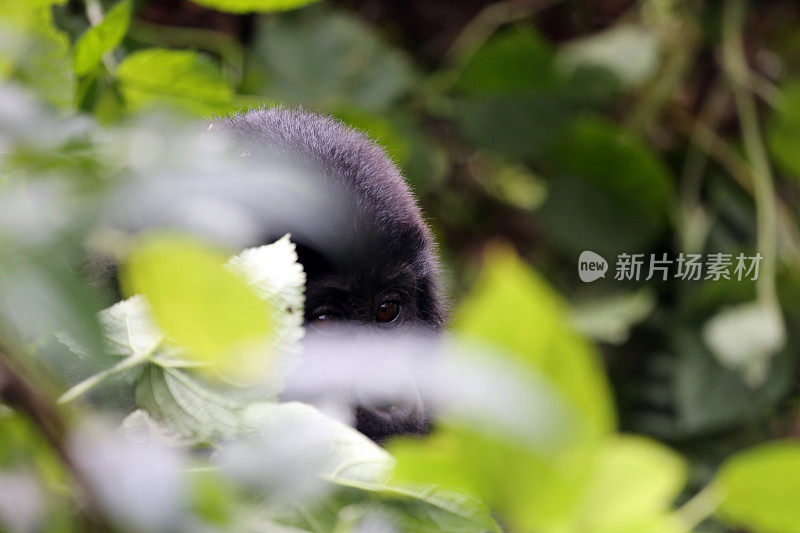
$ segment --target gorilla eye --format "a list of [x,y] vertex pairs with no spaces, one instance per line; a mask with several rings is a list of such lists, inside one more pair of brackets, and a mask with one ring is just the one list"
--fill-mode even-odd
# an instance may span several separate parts
[[381,303],[376,310],[375,319],[377,323],[390,323],[397,319],[400,313],[401,305],[395,301],[389,300]]

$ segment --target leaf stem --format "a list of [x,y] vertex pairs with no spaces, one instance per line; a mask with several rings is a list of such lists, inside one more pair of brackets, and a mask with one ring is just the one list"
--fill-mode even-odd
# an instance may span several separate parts
[[719,505],[719,498],[713,484],[707,485],[675,511],[678,518],[685,527],[687,531],[692,531],[700,524],[714,513]]
[[145,352],[143,353],[134,353],[113,366],[89,377],[71,388],[67,391],[57,400],[61,404],[70,402],[84,394],[101,382],[111,376],[144,363],[150,358],[150,353]]

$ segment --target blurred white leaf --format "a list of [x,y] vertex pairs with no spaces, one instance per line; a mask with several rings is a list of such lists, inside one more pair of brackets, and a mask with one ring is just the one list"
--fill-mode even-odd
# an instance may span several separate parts
[[127,531],[164,531],[173,529],[180,517],[182,504],[185,499],[186,488],[183,476],[184,460],[177,449],[160,447],[133,442],[104,425],[88,424],[79,428],[70,438],[68,449],[70,456],[106,512]]
[[646,81],[654,73],[657,66],[661,47],[655,32],[644,27],[632,24],[622,24],[586,37],[574,40],[563,46],[557,55],[557,64],[566,71],[572,71],[581,66],[593,66],[602,67],[612,72],[627,86],[636,86]]
[[622,344],[628,339],[631,327],[640,322],[650,314],[656,303],[655,297],[650,290],[642,290],[631,293],[615,294],[607,297],[595,298],[576,303],[572,307],[572,323],[582,333],[598,341],[613,344]]
[[45,502],[44,495],[34,475],[20,471],[5,471],[0,473],[0,530],[7,531],[11,533],[26,533],[39,531],[45,511]]
[[762,384],[766,378],[772,356],[786,344],[786,333],[784,323],[779,309],[775,306],[762,305],[757,302],[752,302],[727,309],[712,317],[705,325],[703,331],[704,340],[721,364],[741,373],[745,382],[752,387]]
[[384,482],[393,466],[393,460],[388,453],[357,431],[342,423],[326,416],[312,406],[296,402],[280,403],[261,402],[248,406],[242,413],[242,424],[248,436],[221,448],[216,457],[216,462],[228,476],[241,483],[267,493],[282,505],[294,498],[304,501],[322,496],[330,488],[324,480],[360,481],[374,483]]

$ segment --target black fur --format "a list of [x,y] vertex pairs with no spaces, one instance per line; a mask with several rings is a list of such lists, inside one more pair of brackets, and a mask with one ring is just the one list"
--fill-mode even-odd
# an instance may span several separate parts
[[[306,299],[306,321],[311,323],[318,314],[329,310],[350,323],[375,324],[375,308],[388,291],[400,299],[401,311],[397,320],[386,326],[409,325],[438,330],[444,321],[445,311],[434,241],[413,195],[398,169],[379,146],[360,133],[331,118],[298,110],[274,108],[256,110],[220,120],[216,125],[231,133],[244,144],[246,155],[283,156],[312,166],[324,176],[325,182],[342,189],[340,215],[346,219],[348,231],[327,248],[311,242],[297,242],[299,255],[307,274]],[[361,406],[356,411],[357,428],[375,440],[381,440],[395,433],[424,433],[429,423],[421,409],[395,406],[373,407]],[[273,239],[291,228],[271,228],[265,240]]]

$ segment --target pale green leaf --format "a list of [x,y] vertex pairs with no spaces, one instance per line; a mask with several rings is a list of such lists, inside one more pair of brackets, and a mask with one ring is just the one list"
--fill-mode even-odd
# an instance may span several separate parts
[[683,488],[687,474],[687,466],[678,454],[656,442],[642,437],[628,436],[615,436],[606,440],[599,451],[596,464],[583,501],[572,515],[576,530],[612,533],[622,531],[640,531],[639,525],[660,523]]
[[232,380],[249,382],[264,378],[269,365],[270,345],[274,323],[269,309],[242,278],[224,267],[225,256],[218,251],[184,238],[161,235],[145,236],[134,248],[121,272],[122,288],[129,294],[141,294],[146,296],[158,325],[170,341],[186,349],[187,356],[208,366],[199,367]]
[[76,74],[81,75],[89,73],[99,64],[104,54],[119,45],[126,33],[129,25],[132,9],[132,0],[122,0],[109,11],[99,24],[88,29],[80,38],[75,45],[74,56],[74,67]]
[[720,469],[715,483],[720,500],[719,517],[732,525],[763,533],[798,533],[800,529],[800,443],[787,441],[766,444],[739,454],[726,461]]
[[493,344],[529,367],[533,373],[543,376],[581,413],[586,430],[595,434],[609,431],[614,425],[614,417],[609,388],[599,360],[589,344],[571,328],[565,305],[545,282],[509,249],[496,247],[487,254],[484,271],[463,303],[454,320],[456,331],[470,338]]
[[269,12],[284,11],[296,9],[318,1],[320,0],[194,0],[195,3],[201,5],[220,11],[235,13],[262,12]]

